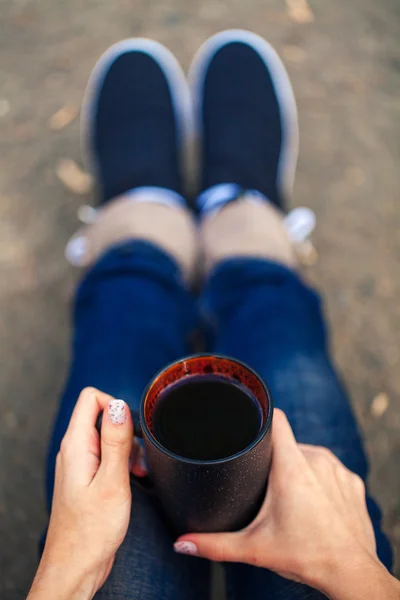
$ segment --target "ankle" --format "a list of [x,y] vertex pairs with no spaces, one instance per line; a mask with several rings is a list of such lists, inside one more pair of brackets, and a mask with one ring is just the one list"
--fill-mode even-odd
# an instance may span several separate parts
[[151,199],[144,197],[125,195],[119,197],[97,209],[92,223],[84,226],[71,238],[66,247],[66,256],[68,261],[76,266],[88,267],[113,246],[132,240],[144,240],[157,246],[177,262],[185,279],[191,281],[196,267],[198,250],[197,230],[192,215],[184,205],[163,203],[161,197],[158,203],[156,195]]
[[231,258],[246,257],[263,258],[278,262],[291,268],[296,268],[297,263],[295,250],[283,222],[283,214],[271,203],[254,198],[249,193],[244,196],[224,206],[220,211],[204,216],[200,229],[200,241],[203,251],[205,272],[209,273],[218,263]]

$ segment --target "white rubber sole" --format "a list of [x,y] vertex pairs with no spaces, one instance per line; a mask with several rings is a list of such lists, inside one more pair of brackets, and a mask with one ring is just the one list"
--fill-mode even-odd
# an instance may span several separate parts
[[188,76],[194,110],[195,132],[197,139],[201,139],[203,134],[202,119],[202,109],[203,91],[206,73],[209,65],[216,53],[227,44],[234,42],[242,42],[255,50],[264,62],[271,76],[277,98],[280,106],[282,134],[281,154],[279,158],[277,186],[282,196],[286,199],[290,198],[292,194],[298,157],[299,143],[299,134],[297,110],[296,103],[292,87],[286,70],[276,51],[268,42],[258,35],[249,31],[232,29],[221,32],[211,37],[200,47],[193,60]]
[[176,118],[178,139],[180,146],[179,150],[182,173],[186,171],[186,162],[189,148],[193,137],[194,125],[190,91],[185,75],[180,65],[172,53],[164,46],[158,42],[144,38],[133,38],[120,41],[109,48],[100,58],[91,73],[83,99],[81,114],[81,145],[85,169],[97,180],[99,179],[99,167],[92,151],[91,142],[93,135],[94,122],[99,94],[105,78],[110,68],[117,58],[126,53],[135,51],[147,54],[155,60],[165,75],[171,95],[174,110]]

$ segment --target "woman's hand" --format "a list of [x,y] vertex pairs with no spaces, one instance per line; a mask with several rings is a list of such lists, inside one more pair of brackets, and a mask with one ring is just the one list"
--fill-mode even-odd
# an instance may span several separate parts
[[[52,510],[45,548],[35,580],[28,598],[33,599],[91,598],[105,581],[111,569],[116,552],[127,532],[131,509],[131,494],[129,472],[129,462],[135,463],[133,470],[137,475],[144,475],[141,452],[137,443],[133,443],[133,424],[128,406],[121,400],[117,400],[93,388],[86,388],[80,395],[57,457]],[[103,409],[104,413],[100,436],[96,428],[96,420]]]
[[[273,456],[266,498],[257,518],[246,528],[238,532],[214,534],[186,534],[175,543],[175,551],[201,556],[216,561],[243,562],[272,570],[287,578],[307,584],[318,589],[332,598],[352,599],[368,597],[381,598],[400,598],[397,584],[377,558],[373,528],[366,508],[365,487],[361,479],[350,471],[326,448],[297,444],[290,426],[283,412],[275,409],[273,427]],[[363,584],[368,587],[363,594]]]

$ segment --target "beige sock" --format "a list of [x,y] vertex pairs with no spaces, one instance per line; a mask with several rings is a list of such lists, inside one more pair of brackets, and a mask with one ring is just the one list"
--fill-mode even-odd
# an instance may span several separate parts
[[271,204],[244,196],[244,197],[229,203],[214,215],[205,216],[200,229],[200,240],[204,257],[204,267],[206,275],[218,263],[229,258],[240,257],[256,257],[270,259],[295,269],[297,263],[294,249],[282,220],[283,214]]
[[186,280],[191,280],[196,266],[198,251],[198,241],[197,230],[192,216],[188,209],[177,206],[168,206],[164,204],[155,202],[141,202],[139,196],[133,199],[128,196],[121,196],[97,210],[94,222],[81,228],[69,241],[66,250],[67,259],[73,264],[80,266],[88,266],[112,246],[130,240],[143,240],[153,243],[173,258],[178,264]]

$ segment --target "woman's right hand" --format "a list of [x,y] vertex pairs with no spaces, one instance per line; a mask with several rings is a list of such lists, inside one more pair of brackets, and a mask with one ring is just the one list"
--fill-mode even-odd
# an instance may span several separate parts
[[297,444],[285,414],[279,410],[275,410],[273,428],[273,456],[266,498],[257,518],[247,527],[239,532],[210,534],[188,534],[180,537],[175,544],[176,551],[199,556],[218,561],[242,562],[270,569],[287,578],[310,585],[332,598],[343,600],[369,597],[391,599],[400,599],[399,583],[388,572],[377,557],[373,530],[366,506],[365,486],[361,478],[350,471],[326,448]]

